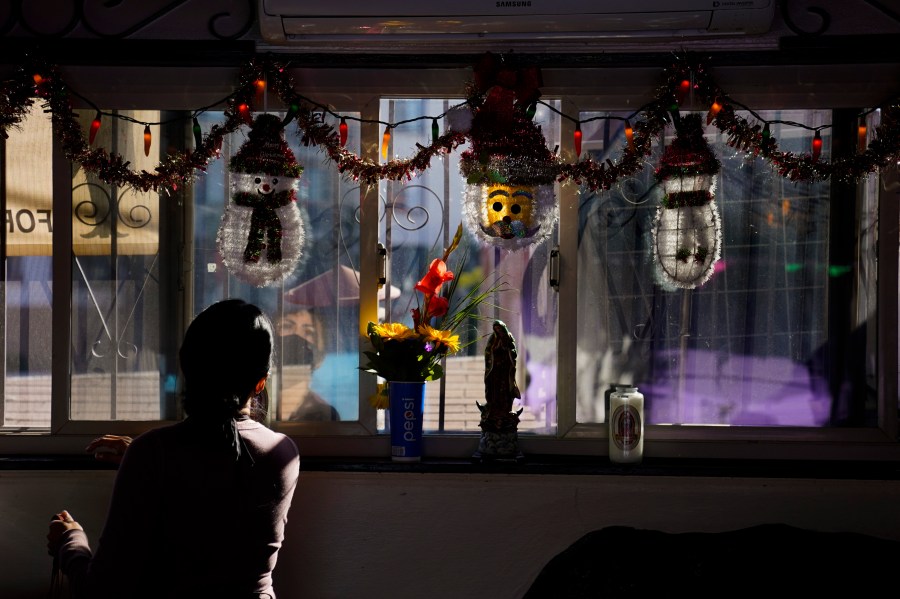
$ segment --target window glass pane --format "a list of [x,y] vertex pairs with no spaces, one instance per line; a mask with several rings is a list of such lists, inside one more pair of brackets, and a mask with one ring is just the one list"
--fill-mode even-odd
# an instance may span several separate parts
[[[282,347],[280,352],[283,372],[280,419],[300,421],[333,420],[354,421],[359,419],[359,303],[360,290],[359,267],[359,224],[360,186],[340,174],[333,161],[323,159],[321,147],[299,145],[297,133],[287,134],[298,160],[305,168],[298,190],[298,200],[306,225],[305,253],[296,271],[285,285],[282,302],[277,316]],[[347,148],[358,153],[360,148],[358,120],[346,120],[348,127]],[[337,130],[339,122],[328,116],[327,122]]]
[[[858,220],[858,235],[856,239],[858,257],[854,256],[856,263],[854,270],[857,299],[853,304],[849,351],[851,363],[857,366],[850,388],[864,390],[864,401],[850,402],[858,414],[842,416],[847,420],[855,419],[869,426],[877,426],[878,354],[879,333],[877,324],[879,319],[877,298],[878,278],[878,237],[879,189],[882,178],[877,174],[872,174],[861,180],[862,189]],[[880,124],[881,110],[875,110],[867,116],[867,131],[875,131]]]
[[[616,383],[634,383],[645,394],[647,423],[774,426],[824,426],[848,423],[842,412],[867,404],[869,392],[864,380],[845,374],[863,363],[864,351],[843,355],[841,366],[836,368],[833,338],[840,338],[834,318],[829,319],[829,296],[849,282],[853,264],[834,263],[835,244],[853,243],[854,227],[830,228],[829,183],[795,183],[777,174],[766,162],[730,148],[722,135],[710,127],[705,136],[722,165],[714,195],[721,218],[721,257],[709,282],[692,289],[669,289],[660,283],[651,255],[654,220],[662,193],[653,176],[663,145],[657,143],[643,170],[606,193],[584,193],[580,214],[579,247],[578,422],[604,422],[609,389]],[[615,158],[624,142],[619,120],[597,120],[585,127],[585,147],[600,159]],[[809,153],[812,131],[773,123],[771,132],[784,152]],[[796,121],[812,126],[829,124],[830,114],[824,111],[772,111],[759,114],[768,121]],[[829,156],[830,129],[823,129],[823,157]],[[849,313],[837,327],[849,331],[853,326]],[[675,132],[669,130],[664,141],[670,143]]]
[[49,428],[51,413],[51,315],[52,155],[51,120],[36,103],[20,125],[9,129],[5,150],[6,244],[5,277],[0,288],[0,302],[3,307],[2,328],[4,339],[2,350],[5,370],[0,391],[0,424],[3,430]]
[[[169,328],[178,298],[169,284],[173,268],[177,274],[179,260],[173,260],[162,235],[164,228],[175,223],[163,224],[160,193],[143,193],[109,184],[73,165],[72,180],[72,231],[73,235],[72,296],[72,367],[70,413],[73,420],[156,420],[174,417],[176,370],[171,342],[175,332]],[[123,119],[106,117],[94,144],[124,156],[132,169],[152,171],[159,160],[160,147],[168,147],[160,125],[150,125],[155,151],[145,156],[142,124],[161,121],[159,111],[120,111]],[[85,110],[78,114],[84,130],[88,130],[95,113]]]
[[[383,320],[412,324],[410,311],[417,306],[415,287],[434,258],[439,258],[463,219],[464,235],[460,248],[451,258],[451,269],[460,255],[469,252],[464,271],[454,273],[459,280],[458,296],[485,278],[488,286],[496,278],[507,283],[509,289],[497,293],[481,306],[480,321],[471,320],[460,334],[462,344],[472,343],[446,359],[444,378],[426,385],[425,430],[433,432],[479,432],[480,412],[476,403],[485,403],[485,347],[493,319],[504,320],[517,343],[517,385],[522,393],[519,432],[554,432],[556,424],[556,293],[547,285],[549,256],[556,240],[556,229],[544,243],[513,251],[486,245],[469,230],[461,214],[465,182],[459,171],[459,156],[466,148],[462,146],[452,154],[433,159],[429,169],[407,182],[383,181],[380,186],[381,208],[379,236],[388,248],[390,271],[387,278],[391,292],[381,300]],[[381,104],[381,120],[396,122],[424,115],[440,115],[462,100],[385,99]],[[431,119],[420,119],[393,129],[391,141],[391,156],[405,158],[415,154],[417,142],[423,145],[431,138]],[[542,105],[535,116],[550,147],[559,142],[559,118]]]
[[[224,140],[221,159],[211,162],[207,174],[195,184],[194,263],[194,313],[223,298],[237,297],[259,305],[272,319],[278,334],[274,368],[269,379],[269,418],[281,420],[308,421],[336,420],[353,421],[359,418],[359,260],[359,186],[344,179],[332,162],[323,158],[320,148],[301,144],[296,123],[292,122],[285,129],[284,138],[303,170],[297,183],[296,196],[304,240],[299,261],[284,281],[260,287],[237,276],[225,267],[217,245],[217,236],[223,224],[223,215],[232,200],[235,178],[228,167],[230,159],[246,142],[249,128],[244,128]],[[348,120],[348,148],[359,153],[359,128],[357,120]],[[201,114],[200,123],[204,131],[225,119],[221,111]]]

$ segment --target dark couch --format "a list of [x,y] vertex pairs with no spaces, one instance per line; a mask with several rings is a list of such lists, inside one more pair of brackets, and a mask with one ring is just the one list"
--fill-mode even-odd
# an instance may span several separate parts
[[856,597],[900,597],[900,582],[896,574],[900,561],[900,542],[855,533],[810,531],[781,524],[766,524],[739,530],[715,533],[669,533],[625,527],[610,527],[589,533],[551,560],[539,574],[526,595],[526,599],[558,598],[565,599],[612,597]]

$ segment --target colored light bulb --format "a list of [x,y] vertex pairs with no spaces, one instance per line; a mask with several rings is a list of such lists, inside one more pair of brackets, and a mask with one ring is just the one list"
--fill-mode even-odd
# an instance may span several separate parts
[[289,122],[295,118],[299,111],[299,106],[296,102],[292,102],[289,107],[286,115],[282,122],[282,127],[286,126]]
[[820,158],[823,143],[822,139],[818,130],[815,133],[812,143],[812,160],[816,161]]
[[202,130],[197,118],[195,116],[192,120],[192,131],[194,136],[195,144],[195,149],[200,147],[202,144]]
[[574,146],[576,157],[578,157],[581,155],[582,147],[582,141],[583,135],[581,129],[580,122],[576,124],[574,135]]
[[143,134],[144,142],[144,150],[145,156],[149,156],[150,148],[152,140],[152,136],[149,124],[146,124],[144,130]]
[[383,136],[381,148],[381,152],[382,158],[387,158],[389,144],[391,139],[390,126],[386,126]]
[[348,137],[348,126],[345,119],[342,116],[339,126],[340,144],[342,147],[346,144]]
[[253,85],[255,89],[255,101],[257,106],[263,106],[265,103],[266,81],[262,78],[261,78],[254,81]]
[[243,120],[249,124],[251,122],[250,109],[249,105],[246,103],[241,103],[238,107],[239,114]]
[[101,124],[101,113],[98,111],[94,119],[91,124],[89,132],[89,144],[93,145],[96,135],[100,128]]
[[676,100],[678,104],[682,104],[687,96],[691,88],[691,82],[687,79],[683,79],[679,84],[678,89],[677,96]]
[[625,120],[625,134],[629,151],[634,152],[635,148],[634,143],[634,133],[633,128],[629,120]]
[[716,117],[721,110],[722,106],[716,99],[710,107],[707,117],[707,124],[709,125]]
[[859,152],[864,152],[866,148],[867,134],[867,127],[865,121],[861,121],[858,127],[858,148]]
[[436,117],[432,123],[432,143],[437,143],[440,136],[440,131],[438,121]]

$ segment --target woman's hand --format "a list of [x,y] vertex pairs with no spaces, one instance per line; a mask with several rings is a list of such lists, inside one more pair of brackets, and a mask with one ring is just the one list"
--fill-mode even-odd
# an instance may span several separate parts
[[51,556],[56,556],[59,549],[60,541],[63,534],[70,530],[83,530],[82,526],[76,521],[72,517],[65,509],[59,513],[54,515],[50,523],[47,538],[48,542],[47,546],[48,552]]
[[97,460],[119,464],[122,460],[125,452],[132,441],[131,437],[125,436],[109,435],[105,435],[95,439],[86,447],[86,452],[92,452]]

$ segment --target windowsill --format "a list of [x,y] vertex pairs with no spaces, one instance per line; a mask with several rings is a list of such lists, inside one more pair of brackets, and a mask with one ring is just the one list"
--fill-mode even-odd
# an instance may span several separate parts
[[116,470],[118,465],[106,462],[101,462],[88,455],[30,455],[8,456],[0,456],[0,471],[9,470],[34,470],[38,471],[53,470]]
[[[388,459],[301,457],[301,472],[364,473],[465,474],[629,476],[772,478],[870,480],[900,480],[900,462],[868,461],[675,459],[669,458],[648,458],[639,464],[614,464],[604,457],[550,456],[529,456],[518,462],[511,461],[479,463],[463,459],[424,459],[419,462],[395,462]],[[98,461],[89,456],[45,455],[0,456],[0,471],[97,470],[115,470],[115,465]]]
[[304,457],[301,461],[301,470],[309,472],[338,472],[351,473],[384,472],[440,474],[488,474],[668,476],[774,478],[900,480],[900,462],[749,460],[647,458],[640,464],[614,464],[606,458],[565,456],[529,456],[519,462],[491,462],[479,463],[462,459],[424,459],[420,462],[395,462],[383,459],[363,459]]

